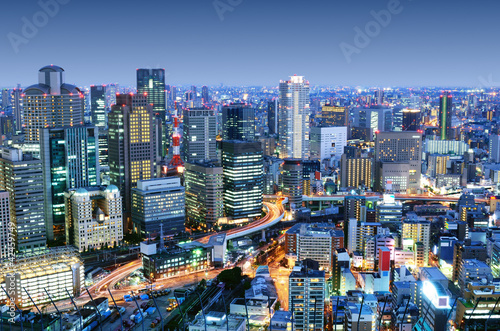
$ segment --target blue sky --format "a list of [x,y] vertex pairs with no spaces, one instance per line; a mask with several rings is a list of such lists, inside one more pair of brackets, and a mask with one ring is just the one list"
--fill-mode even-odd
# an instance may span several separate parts
[[[487,83],[500,85],[498,22],[499,2],[491,0],[461,1],[401,0],[397,6],[397,14],[391,14],[389,23],[372,31],[368,45],[355,46],[356,27],[365,32],[367,25],[373,28],[375,19],[371,12],[387,11],[398,0],[327,0],[233,0],[133,1],[60,0],[58,12],[52,16],[40,14],[43,10],[37,1],[9,1],[0,12],[0,86],[27,85],[37,82],[37,69],[48,64],[57,64],[65,69],[67,82],[83,85],[115,82],[125,85],[134,84],[136,67],[164,67],[167,73],[167,84],[225,85],[273,85],[293,74],[304,75],[313,85],[410,86],[477,86]],[[39,19],[36,33],[23,34],[22,28],[26,21],[34,23],[34,16]],[[357,47],[348,61],[341,48],[342,44]],[[44,3],[57,0],[40,0]]]

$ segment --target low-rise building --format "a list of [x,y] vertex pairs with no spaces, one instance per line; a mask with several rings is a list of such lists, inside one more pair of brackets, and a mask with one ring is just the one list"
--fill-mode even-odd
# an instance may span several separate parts
[[[10,291],[16,289],[8,295],[21,307],[32,306],[32,302],[29,298],[26,292],[28,292],[37,305],[50,304],[50,300],[46,294],[45,288],[54,301],[62,300],[68,298],[67,290],[74,296],[79,296],[84,285],[84,265],[79,253],[74,247],[67,246],[46,249],[36,254],[17,255],[14,263],[9,259],[4,259],[0,261],[0,286]],[[0,301],[7,300],[5,292],[0,291]]]
[[225,313],[219,312],[215,312],[211,311],[205,314],[199,313],[195,318],[189,325],[189,331],[247,331],[246,319],[245,317],[232,315],[227,316]]

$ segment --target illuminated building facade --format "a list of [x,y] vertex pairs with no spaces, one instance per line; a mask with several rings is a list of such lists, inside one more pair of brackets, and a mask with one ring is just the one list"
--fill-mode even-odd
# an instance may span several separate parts
[[153,114],[165,121],[166,115],[166,103],[165,80],[165,69],[137,69],[137,94],[144,95],[147,97],[147,103],[152,106]]
[[451,127],[452,123],[452,97],[449,92],[445,92],[444,94],[440,96],[439,117],[439,136],[441,140],[454,140],[453,132]]
[[223,188],[224,213],[226,217],[233,219],[251,218],[256,218],[261,216],[263,203],[263,156],[261,146],[259,142],[233,141],[222,141]]
[[341,177],[340,175],[341,182],[340,186],[344,188],[349,188],[356,189],[362,186],[369,188],[372,186],[372,182],[373,164],[372,158],[362,157],[349,157],[345,154],[342,154],[341,159]]
[[[151,107],[148,103],[146,97],[142,95],[122,94],[116,96],[117,100],[117,104],[113,106],[109,115],[109,138],[108,142],[109,150],[110,183],[118,187],[124,199],[125,212],[126,217],[129,217],[131,210],[131,189],[136,187],[138,181],[151,179],[156,177],[157,148],[155,119]],[[129,227],[125,226],[124,231]]]
[[118,246],[123,238],[123,219],[122,198],[118,188],[112,184],[106,187],[98,186],[68,190],[64,195],[66,220],[66,233],[67,243],[76,247],[80,252],[92,249],[99,249],[109,247]]
[[217,159],[216,137],[217,137],[217,120],[215,111],[208,109],[183,109],[183,135],[182,152],[185,162],[191,162],[207,160],[213,160]]
[[[142,260],[144,276],[151,280],[155,280],[179,275],[183,275],[208,269],[211,264],[211,249],[197,242],[191,242],[184,244],[179,244],[166,249],[156,249],[156,244],[150,244],[154,246],[147,254],[142,253]],[[141,245],[142,252],[142,244]]]
[[279,112],[279,100],[276,98],[268,102],[268,122],[269,134],[272,135],[278,134]]
[[309,112],[310,108],[309,91],[310,91],[309,82],[305,80],[303,76],[292,76],[289,80],[280,82],[279,87],[279,126],[280,150],[279,157],[283,159],[286,158],[297,158],[304,159],[309,156]]
[[162,224],[164,235],[173,235],[184,232],[185,208],[185,188],[181,185],[179,176],[138,181],[136,188],[132,189],[132,220],[134,227],[134,232],[140,234],[142,238],[154,238],[160,234],[160,229]]
[[320,331],[324,330],[324,312],[325,288],[325,272],[303,267],[297,270],[292,271],[289,277],[289,311],[291,311],[294,322],[294,330],[299,331]]
[[44,219],[44,196],[42,162],[32,157],[31,154],[24,154],[21,150],[3,146],[0,150],[0,190],[9,192],[10,206],[10,217],[15,227],[14,236],[17,251],[21,253],[29,253],[41,250],[46,247],[46,231]]
[[91,116],[92,124],[97,127],[102,128],[107,128],[107,114],[106,91],[106,85],[92,85],[90,88],[90,98]]
[[319,263],[320,269],[326,272],[332,272],[334,262],[333,257],[335,251],[344,248],[344,239],[343,232],[325,224],[296,224],[285,233],[285,254],[296,254],[298,262],[307,259],[311,259]]
[[47,238],[50,240],[64,238],[65,231],[64,192],[69,189],[100,185],[98,152],[99,148],[97,128],[90,126],[83,126],[79,126],[60,128],[45,128],[41,130],[40,151],[43,167],[43,172],[45,203],[45,219]]
[[[407,170],[408,185],[407,189],[411,191],[415,191],[420,188],[422,149],[422,134],[417,132],[380,132],[376,134],[375,147],[375,162],[379,164],[375,166],[376,176],[381,181],[376,181],[375,188],[379,191],[386,189],[386,179],[391,179],[389,175],[383,176],[384,172],[390,170],[385,170],[383,163],[387,164],[391,163],[404,165],[408,164],[408,169],[397,169],[394,166],[390,171],[401,172]],[[401,177],[396,173],[395,178]],[[399,191],[404,191],[401,187]]]
[[448,323],[448,316],[451,309],[450,304],[450,297],[448,293],[440,283],[428,281],[424,281],[422,287],[422,306],[420,310],[422,314],[412,330],[424,331],[422,330],[446,330]]
[[376,210],[376,221],[381,223],[392,222],[399,223],[401,220],[403,214],[402,209],[403,211],[403,206],[401,202],[395,200],[393,195],[384,195],[384,200],[378,203],[375,208]]
[[403,248],[412,250],[415,254],[415,265],[418,267],[427,267],[429,261],[430,239],[430,229],[431,225],[430,222],[413,214],[408,214],[406,218],[402,220],[402,234]]
[[16,244],[12,241],[13,237],[12,230],[10,226],[10,203],[9,192],[5,191],[0,191],[0,260],[11,256],[13,252],[12,247]]
[[[3,271],[0,274],[0,286],[7,289],[13,288],[15,290],[11,297],[20,307],[28,307],[33,305],[26,292],[27,291],[35,303],[40,306],[44,304],[50,304],[50,300],[45,291],[45,288],[54,301],[64,300],[68,298],[67,290],[73,297],[78,297],[83,289],[85,276],[84,265],[77,250],[73,247],[69,246],[62,246],[43,250],[35,254],[17,255],[14,264],[8,259],[4,259],[0,261],[0,269]],[[4,291],[0,292],[0,301],[4,302],[7,299]]]
[[222,136],[223,140],[242,140],[253,141],[255,138],[255,109],[251,105],[240,103],[235,103],[233,104],[227,105],[222,108],[222,118],[223,132]]
[[210,229],[215,225],[219,218],[223,217],[223,168],[208,161],[206,162],[186,163],[184,175],[186,191],[186,217],[191,226],[198,225],[204,229]]
[[321,113],[316,116],[316,118],[320,119],[320,124],[327,127],[336,126],[349,126],[349,120],[348,111],[347,107],[339,107],[331,105],[324,105],[321,110]]
[[403,109],[402,112],[402,131],[416,131],[420,129],[421,115],[421,113],[419,109]]
[[310,130],[310,147],[311,159],[317,160],[332,159],[340,159],[344,151],[344,147],[347,145],[348,128],[345,126],[341,127],[312,127]]
[[38,79],[38,84],[30,86],[23,91],[23,118],[25,138],[25,144],[23,151],[28,152],[32,152],[38,157],[39,151],[40,130],[44,128],[57,127],[63,127],[81,125],[84,123],[84,99],[81,90],[75,86],[65,83],[64,74],[64,70],[60,67],[51,65],[43,67],[39,70]]
[[496,330],[500,328],[500,314],[498,304],[500,297],[500,293],[495,285],[491,283],[484,284],[483,282],[473,282],[468,283],[462,297],[458,299],[457,304],[455,321],[461,329],[467,329],[468,326],[472,327],[478,324],[487,327],[488,330]]
[[283,196],[288,197],[291,211],[292,210],[300,209],[302,206],[303,184],[303,167],[301,159],[284,159],[282,179],[283,183]]

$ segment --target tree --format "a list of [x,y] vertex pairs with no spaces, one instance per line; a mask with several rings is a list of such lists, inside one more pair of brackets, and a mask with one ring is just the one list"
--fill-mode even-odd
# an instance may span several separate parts
[[242,278],[242,272],[241,268],[237,267],[234,268],[222,271],[217,277],[220,282],[224,282],[226,284],[230,287],[232,287],[240,283]]

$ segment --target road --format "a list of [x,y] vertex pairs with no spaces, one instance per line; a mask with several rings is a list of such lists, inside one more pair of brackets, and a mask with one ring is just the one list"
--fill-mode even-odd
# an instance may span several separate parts
[[[250,223],[244,226],[220,232],[217,234],[225,233],[227,237],[234,237],[241,233],[250,233],[260,231],[260,229],[272,224],[277,218],[284,214],[284,209],[282,205],[282,199],[276,204],[265,202],[264,201],[264,205],[268,208],[268,213],[263,217],[256,221]],[[209,238],[214,235],[209,235],[196,240],[205,244],[209,242]]]

